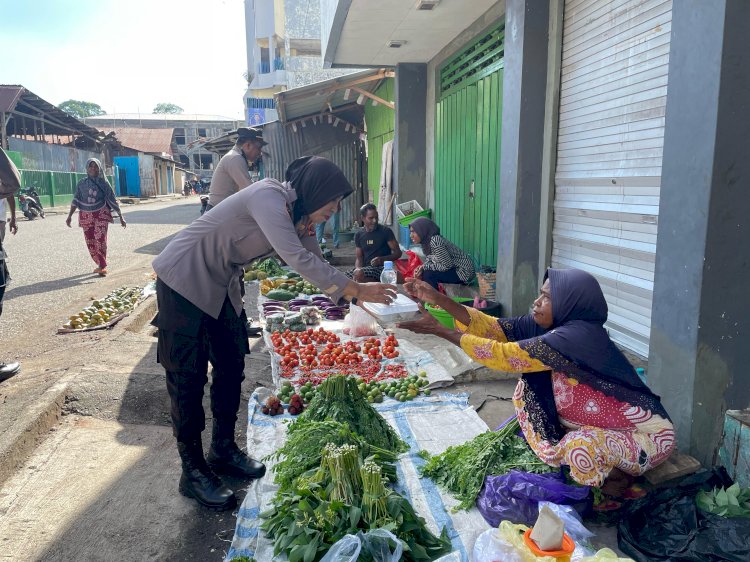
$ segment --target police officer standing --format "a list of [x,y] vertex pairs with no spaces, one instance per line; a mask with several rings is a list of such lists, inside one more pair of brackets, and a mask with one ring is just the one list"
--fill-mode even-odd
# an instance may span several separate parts
[[250,166],[255,164],[260,160],[262,147],[268,144],[263,140],[261,129],[241,127],[237,131],[238,135],[235,146],[226,154],[222,157],[213,174],[210,189],[207,211],[214,207],[226,198],[253,183],[250,173]]

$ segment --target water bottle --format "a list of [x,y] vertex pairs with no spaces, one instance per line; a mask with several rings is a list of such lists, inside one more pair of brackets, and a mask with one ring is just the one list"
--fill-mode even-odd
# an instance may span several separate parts
[[382,283],[395,285],[397,282],[397,274],[393,267],[393,261],[386,261],[385,260],[383,270],[380,277],[381,284]]
[[639,377],[642,381],[642,382],[646,383],[646,373],[644,368],[636,368],[636,372]]

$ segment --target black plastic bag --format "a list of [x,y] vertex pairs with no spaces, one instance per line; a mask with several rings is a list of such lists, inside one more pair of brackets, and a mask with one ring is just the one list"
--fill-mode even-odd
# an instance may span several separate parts
[[618,526],[618,543],[622,552],[630,556],[637,562],[750,562],[750,518],[726,518],[701,511],[696,506],[695,497],[699,490],[710,490],[718,486],[728,486],[732,483],[725,470],[721,468],[687,477],[668,487],[657,489],[643,498],[628,505]]

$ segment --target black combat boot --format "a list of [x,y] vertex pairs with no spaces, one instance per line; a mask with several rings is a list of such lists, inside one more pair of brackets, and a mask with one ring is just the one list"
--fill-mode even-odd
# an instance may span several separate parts
[[234,421],[228,421],[220,422],[214,419],[213,424],[212,443],[207,458],[208,464],[215,470],[220,473],[248,479],[258,479],[263,477],[266,471],[264,464],[250,457],[239,449],[234,439]]
[[178,442],[178,449],[182,462],[182,473],[179,485],[179,492],[187,497],[195,499],[199,504],[212,510],[221,511],[231,509],[236,506],[236,498],[232,490],[225,486],[218,476],[212,472],[204,459],[202,445],[199,439],[188,443]]

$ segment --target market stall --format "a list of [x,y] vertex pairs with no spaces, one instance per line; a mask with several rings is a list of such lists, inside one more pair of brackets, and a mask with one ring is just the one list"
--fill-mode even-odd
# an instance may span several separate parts
[[[467,396],[432,392],[453,383],[453,377],[477,366],[458,348],[439,344],[432,336],[422,336],[397,329],[391,322],[380,325],[354,306],[350,311],[331,302],[293,273],[275,271],[276,275],[260,275],[258,309],[270,357],[274,390],[259,388],[249,400],[248,450],[266,463],[268,471],[262,479],[252,482],[238,514],[237,526],[226,560],[357,560],[357,556],[324,558],[329,551],[357,545],[365,551],[372,540],[384,541],[401,554],[380,560],[470,561],[479,537],[496,527],[487,523],[488,514],[474,507],[487,476],[517,471],[521,474],[549,473],[553,470],[539,461],[520,436],[514,419],[502,430],[492,432],[468,402]],[[520,542],[525,525],[516,525],[506,531]],[[592,552],[589,545],[576,543],[579,561]],[[588,489],[582,489],[577,497],[589,496]],[[528,502],[536,513],[537,502]],[[382,504],[372,501],[381,494]],[[560,490],[560,481],[551,483]]]

